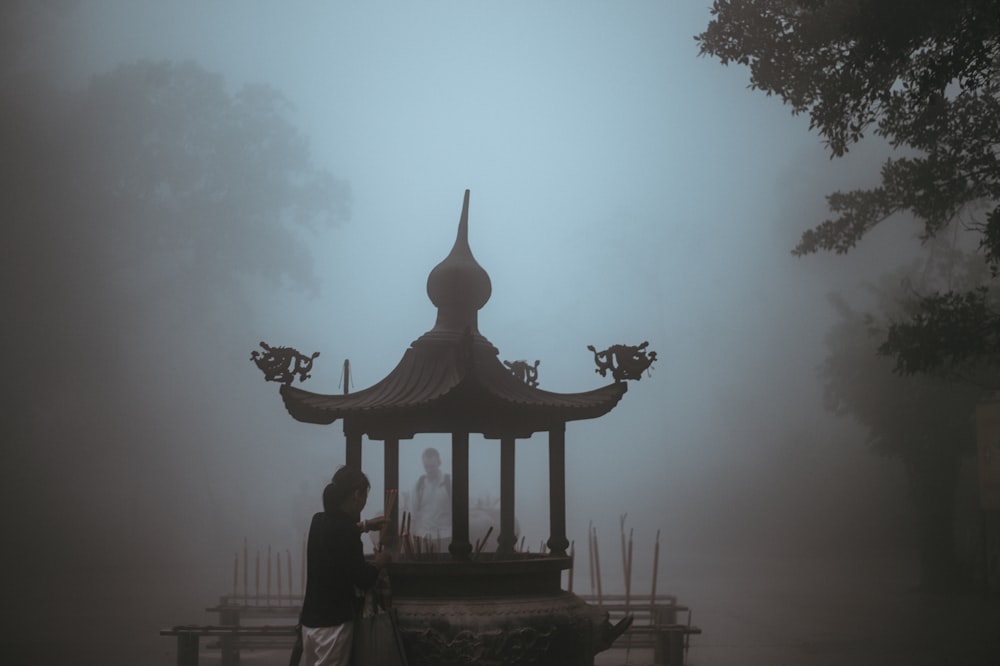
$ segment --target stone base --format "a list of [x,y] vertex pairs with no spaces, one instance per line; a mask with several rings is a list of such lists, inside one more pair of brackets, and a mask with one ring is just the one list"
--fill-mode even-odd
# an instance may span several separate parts
[[470,664],[494,666],[548,665],[593,666],[595,652],[606,647],[602,642],[606,628],[605,616],[578,597],[560,588],[561,573],[572,564],[568,557],[518,554],[506,559],[491,558],[480,561],[455,561],[445,556],[391,563],[389,569],[392,599],[411,666],[466,666]]
[[571,593],[562,592],[553,595],[497,599],[417,599],[395,598],[394,603],[410,666],[466,666],[470,664],[481,664],[486,666],[543,665],[591,666],[594,662],[594,635],[600,619],[586,603]]

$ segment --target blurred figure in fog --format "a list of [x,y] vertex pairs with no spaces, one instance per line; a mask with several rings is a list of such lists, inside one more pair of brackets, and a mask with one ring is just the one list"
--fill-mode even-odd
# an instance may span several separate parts
[[436,552],[447,552],[451,537],[452,510],[452,483],[450,475],[441,473],[441,460],[438,450],[432,447],[426,449],[421,456],[425,472],[416,483],[411,498],[411,509],[412,519],[411,538],[421,540],[423,544],[429,540]]
[[370,487],[369,479],[360,470],[344,466],[339,468],[323,492],[323,510],[313,516],[308,535],[306,591],[300,618],[303,662],[306,666],[347,666],[350,661],[353,621],[360,605],[355,589],[366,590],[374,585],[379,571],[389,560],[388,553],[375,553],[373,564],[365,561],[361,536],[365,531],[381,529],[386,521],[382,515],[362,522],[360,515],[366,504]]

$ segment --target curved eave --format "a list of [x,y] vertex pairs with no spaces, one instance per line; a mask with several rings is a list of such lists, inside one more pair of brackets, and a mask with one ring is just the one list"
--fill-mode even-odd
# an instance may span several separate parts
[[628,389],[623,381],[589,391],[576,393],[556,393],[532,387],[512,375],[497,359],[492,347],[478,346],[473,350],[471,362],[462,362],[462,346],[445,345],[409,348],[393,371],[377,384],[356,393],[344,395],[318,394],[288,385],[281,387],[281,394],[288,412],[295,420],[316,424],[330,424],[339,419],[358,418],[370,423],[378,419],[394,422],[400,430],[420,432],[429,423],[439,424],[453,418],[455,423],[464,422],[472,432],[495,431],[498,417],[539,427],[547,424],[597,418],[614,408]]
[[409,348],[394,370],[377,384],[358,392],[344,395],[315,393],[287,385],[281,386],[281,393],[286,409],[294,419],[307,423],[330,424],[339,419],[362,413],[370,414],[423,407],[427,405],[454,389],[462,381],[462,374],[447,350],[433,354]]
[[626,382],[617,382],[590,391],[574,393],[556,393],[530,386],[514,376],[495,358],[479,358],[474,370],[474,383],[483,391],[489,394],[494,401],[508,405],[514,409],[535,413],[547,413],[552,420],[567,421],[589,419],[602,416],[615,407],[627,390]]

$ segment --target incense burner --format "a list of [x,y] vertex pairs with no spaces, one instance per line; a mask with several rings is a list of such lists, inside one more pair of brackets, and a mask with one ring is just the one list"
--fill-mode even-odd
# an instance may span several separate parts
[[520,553],[513,559],[455,562],[446,555],[413,561],[394,562],[389,567],[392,597],[410,666],[464,666],[468,664],[502,665],[557,664],[588,666],[593,664],[595,652],[611,646],[607,617],[575,595],[560,588],[561,572],[571,566],[570,558]]

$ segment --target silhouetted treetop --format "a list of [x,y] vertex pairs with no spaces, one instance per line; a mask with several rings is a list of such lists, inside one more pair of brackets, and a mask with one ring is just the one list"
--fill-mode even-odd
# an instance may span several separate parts
[[[920,236],[927,241],[961,216],[964,225],[979,234],[980,247],[995,276],[1000,263],[1000,4],[994,0],[715,0],[708,29],[696,37],[702,54],[750,67],[750,87],[780,97],[796,114],[808,113],[811,127],[825,139],[833,157],[840,157],[869,131],[885,139],[899,154],[883,163],[879,186],[831,194],[826,198],[833,217],[806,231],[792,252],[801,255],[823,250],[847,253],[871,229],[894,214],[908,214],[921,224]],[[928,302],[927,317],[901,329],[884,352],[896,355],[900,371],[931,371],[943,362],[928,322],[940,332],[950,311],[965,316],[980,310],[988,319],[975,322],[947,344],[955,348],[984,325],[1000,327],[1000,317],[979,298],[958,294],[946,303]],[[1000,358],[1000,345],[986,351]]]
[[137,62],[96,77],[69,103],[64,130],[68,194],[80,204],[77,214],[87,221],[88,232],[111,235],[102,242],[106,249],[122,251],[106,258],[116,261],[143,262],[152,254],[171,252],[179,267],[193,268],[207,278],[225,280],[230,273],[252,273],[301,285],[312,284],[311,256],[305,243],[293,231],[294,227],[315,228],[332,225],[349,217],[350,187],[313,163],[306,138],[287,120],[291,106],[278,92],[265,86],[248,86],[230,95],[221,77],[193,63]]

